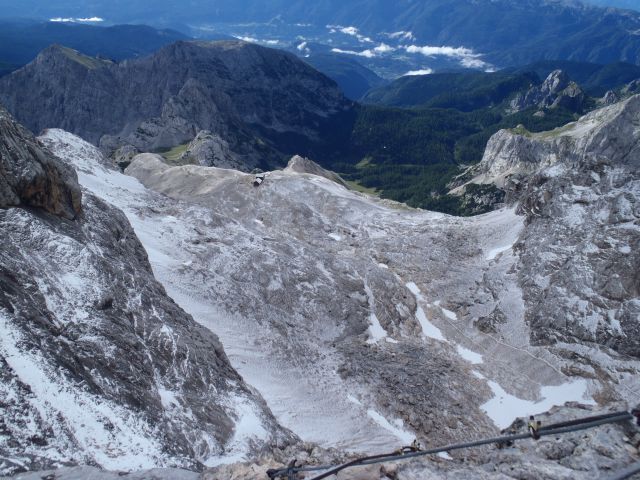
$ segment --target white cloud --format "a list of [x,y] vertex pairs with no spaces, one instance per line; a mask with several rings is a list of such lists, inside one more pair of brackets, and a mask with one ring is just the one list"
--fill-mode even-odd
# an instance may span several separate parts
[[479,59],[475,58],[472,58],[466,57],[461,59],[461,63],[463,66],[468,68],[483,69],[487,67],[487,64],[483,61]]
[[245,36],[238,36],[234,37],[236,38],[243,41],[251,43],[259,43],[259,40],[253,37]]
[[65,17],[56,17],[49,19],[50,22],[59,23],[77,23],[75,22],[84,23],[94,23],[103,22],[104,20],[103,18],[94,16],[94,17],[79,18]]
[[373,43],[372,39],[368,37],[363,35],[359,32],[358,28],[351,26],[346,27],[338,25],[326,25],[326,27],[330,33],[342,32],[341,33],[357,38],[359,42],[364,43]]
[[414,76],[429,75],[435,72],[430,68],[424,68],[426,69],[415,70],[409,71],[402,76]]
[[411,31],[397,31],[399,32],[395,32],[386,34],[386,36],[392,39],[394,39],[415,40],[415,37]]
[[296,48],[301,51],[303,51],[307,49],[307,41],[300,43]]
[[368,58],[374,58],[376,55],[374,51],[369,49],[359,52],[351,50],[343,50],[338,48],[334,48],[330,50],[335,53],[347,54],[352,55],[360,56]]
[[395,51],[395,48],[388,45],[384,43],[379,43],[381,44],[373,49],[373,50],[378,53],[387,53]]
[[481,60],[482,54],[477,54],[472,50],[464,47],[436,46],[421,46],[411,45],[403,48],[409,53],[416,53],[431,57],[436,56],[444,56],[457,59],[459,60],[461,65],[467,68],[473,68],[480,69],[489,68],[491,65]]
[[259,44],[274,45],[278,45],[280,42],[277,40],[261,40],[254,37],[246,36],[236,36],[235,38],[246,42]]
[[452,57],[458,57],[460,58],[474,56],[474,52],[470,49],[462,47],[457,48],[446,46],[437,47],[435,46],[421,46],[412,45],[405,48],[408,53],[419,53],[426,56],[435,56],[440,55]]
[[352,55],[360,56],[368,58],[373,58],[377,57],[381,54],[392,52],[396,50],[395,48],[383,43],[372,49],[367,49],[359,52],[352,50],[345,50],[337,48],[333,48],[331,51],[335,53],[347,54]]
[[350,26],[348,27],[341,27],[343,28],[338,27],[338,28],[342,33],[353,36],[357,36],[358,34],[358,30],[356,27]]

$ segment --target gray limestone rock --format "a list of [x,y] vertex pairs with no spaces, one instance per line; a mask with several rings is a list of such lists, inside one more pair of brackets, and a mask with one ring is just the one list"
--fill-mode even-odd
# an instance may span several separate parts
[[561,342],[595,342],[636,358],[640,353],[640,343],[635,339],[640,325],[632,319],[638,308],[640,257],[640,218],[637,213],[640,194],[640,95],[590,113],[574,123],[550,132],[535,134],[527,132],[502,130],[490,139],[482,162],[472,170],[476,176],[472,182],[493,184],[506,191],[508,202],[518,202],[518,208],[526,217],[527,228],[520,239],[521,278],[528,307],[526,320],[532,327],[532,339],[537,343],[549,345]]
[[323,168],[321,166],[309,159],[297,155],[292,157],[289,161],[285,171],[289,171],[303,174],[305,173],[323,177],[335,182],[343,186],[346,186],[346,184],[339,175]]
[[510,106],[511,111],[517,112],[534,106],[542,109],[562,107],[574,111],[580,111],[586,98],[585,94],[582,90],[575,82],[571,81],[566,73],[561,70],[554,70],[549,75],[540,86],[535,86],[525,93],[518,94],[516,98],[511,101]]
[[33,135],[16,122],[4,108],[0,107],[0,208],[15,206],[40,207],[53,214],[69,219],[74,219],[81,211],[81,194],[75,171],[65,163],[61,162],[37,142]]
[[617,93],[611,90],[610,90],[605,93],[605,95],[599,101],[600,104],[604,106],[612,105],[616,103],[620,100],[620,98]]
[[[637,355],[638,152],[640,96],[597,111],[557,131],[533,134],[517,129],[496,134],[478,170],[477,183],[500,184],[509,194],[508,207],[473,218],[459,218],[417,210],[354,192],[312,171],[313,164],[304,161],[301,170],[268,171],[260,188],[253,187],[254,176],[239,171],[193,165],[169,167],[157,154],[137,155],[124,174],[104,168],[101,153],[67,132],[49,131],[41,141],[78,168],[83,186],[123,210],[148,249],[151,265],[167,291],[201,326],[220,335],[233,365],[265,398],[278,420],[307,441],[367,453],[396,449],[416,438],[428,446],[494,435],[517,417],[542,411],[571,399],[619,409],[618,399],[636,400],[640,367]],[[637,433],[613,427],[552,442],[528,440],[510,449],[486,449],[366,472],[398,479],[452,478],[592,478],[637,459],[637,448],[623,441]],[[275,434],[258,461],[218,468],[206,474],[244,478],[264,473],[260,468],[285,464],[293,458],[314,464],[334,460],[319,449],[286,445],[288,436]],[[149,339],[161,339],[151,306],[126,296]],[[117,311],[120,289],[89,296],[98,317]],[[599,408],[570,404],[541,419],[545,423],[595,413]],[[136,291],[154,286],[137,269],[132,281]],[[130,270],[136,263],[125,251],[118,255]],[[171,391],[157,395],[172,405]],[[69,260],[49,267],[57,273]],[[100,246],[106,257],[113,250]]]
[[204,166],[236,169],[242,171],[250,171],[258,165],[257,162],[252,162],[251,158],[240,156],[231,151],[228,142],[219,136],[206,130],[201,130],[196,136],[187,146],[185,152],[181,155],[180,160],[184,162],[189,162]]
[[113,159],[113,163],[123,170],[130,164],[134,157],[140,153],[136,148],[130,145],[124,145],[113,152],[111,158]]

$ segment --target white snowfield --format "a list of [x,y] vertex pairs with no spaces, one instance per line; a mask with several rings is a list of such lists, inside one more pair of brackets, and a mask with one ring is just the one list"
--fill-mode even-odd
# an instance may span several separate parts
[[[48,130],[43,138],[57,154],[76,167],[82,187],[124,211],[148,253],[155,275],[176,303],[219,336],[233,365],[264,398],[278,420],[305,440],[363,452],[387,451],[390,445],[408,444],[415,435],[400,406],[380,402],[381,378],[352,372],[367,365],[367,358],[401,358],[407,346],[425,356],[444,355],[450,360],[456,380],[473,385],[474,404],[469,415],[488,415],[487,431],[567,401],[590,402],[599,385],[594,380],[569,378],[561,371],[567,362],[544,347],[530,346],[522,293],[512,270],[516,259],[512,248],[524,224],[511,208],[472,218],[458,218],[413,209],[353,192],[323,177],[286,170],[271,172],[261,187],[252,187],[253,176],[230,170],[190,166],[170,168],[153,155],[137,156],[125,174],[104,166],[98,149],[62,130]],[[261,422],[240,404],[241,418],[237,427],[237,448],[219,462],[241,459],[243,441],[262,434]],[[496,324],[496,333],[481,332],[473,323],[498,308],[506,315],[503,322]]]

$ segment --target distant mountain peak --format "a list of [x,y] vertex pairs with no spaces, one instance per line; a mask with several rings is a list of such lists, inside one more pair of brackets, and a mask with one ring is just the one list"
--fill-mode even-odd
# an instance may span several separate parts
[[58,44],[53,44],[42,51],[36,58],[36,62],[41,62],[54,59],[60,59],[67,62],[69,60],[91,70],[114,64],[111,60],[104,59],[85,55],[74,49]]

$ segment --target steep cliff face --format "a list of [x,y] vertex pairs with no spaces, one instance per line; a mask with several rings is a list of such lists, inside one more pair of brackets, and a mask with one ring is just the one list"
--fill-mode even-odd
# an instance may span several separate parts
[[561,70],[554,70],[549,75],[541,85],[532,87],[525,93],[518,94],[510,103],[511,110],[515,112],[523,110],[532,107],[537,107],[541,109],[562,107],[572,111],[580,111],[585,103],[586,96],[580,86],[575,82],[571,81],[568,75]]
[[116,64],[85,56],[65,47],[55,46],[46,49],[29,65],[0,80],[0,99],[17,118],[35,132],[52,127],[63,128],[101,146],[109,154],[126,143],[146,152],[187,143],[201,130],[209,130],[227,142],[235,160],[266,164],[280,161],[282,152],[312,149],[323,129],[330,128],[332,117],[344,113],[350,105],[333,82],[291,54],[238,41],[217,42],[177,42],[146,58],[126,61]]
[[25,128],[15,122],[6,110],[0,106],[0,208],[15,206],[24,206],[39,207],[53,214],[73,219],[81,212],[81,195],[75,172],[70,166],[58,160],[45,150]]
[[640,352],[637,340],[639,331],[640,257],[640,95],[593,112],[574,123],[550,132],[536,134],[501,131],[489,141],[483,160],[474,170],[474,183],[492,183],[505,190],[511,202],[518,202],[527,226],[517,245],[521,263],[520,280],[528,307],[526,319],[531,326],[532,341],[541,344],[592,342],[608,346],[621,353],[637,357]]
[[0,395],[0,474],[67,464],[93,464],[112,469],[124,470],[174,465],[193,468],[216,464],[222,456],[240,456],[274,439],[285,443],[294,437],[279,427],[264,403],[230,365],[217,336],[199,325],[168,297],[163,287],[154,278],[146,253],[123,213],[87,192],[81,195],[74,171],[50,153],[2,111],[0,184],[6,201],[0,211]]

